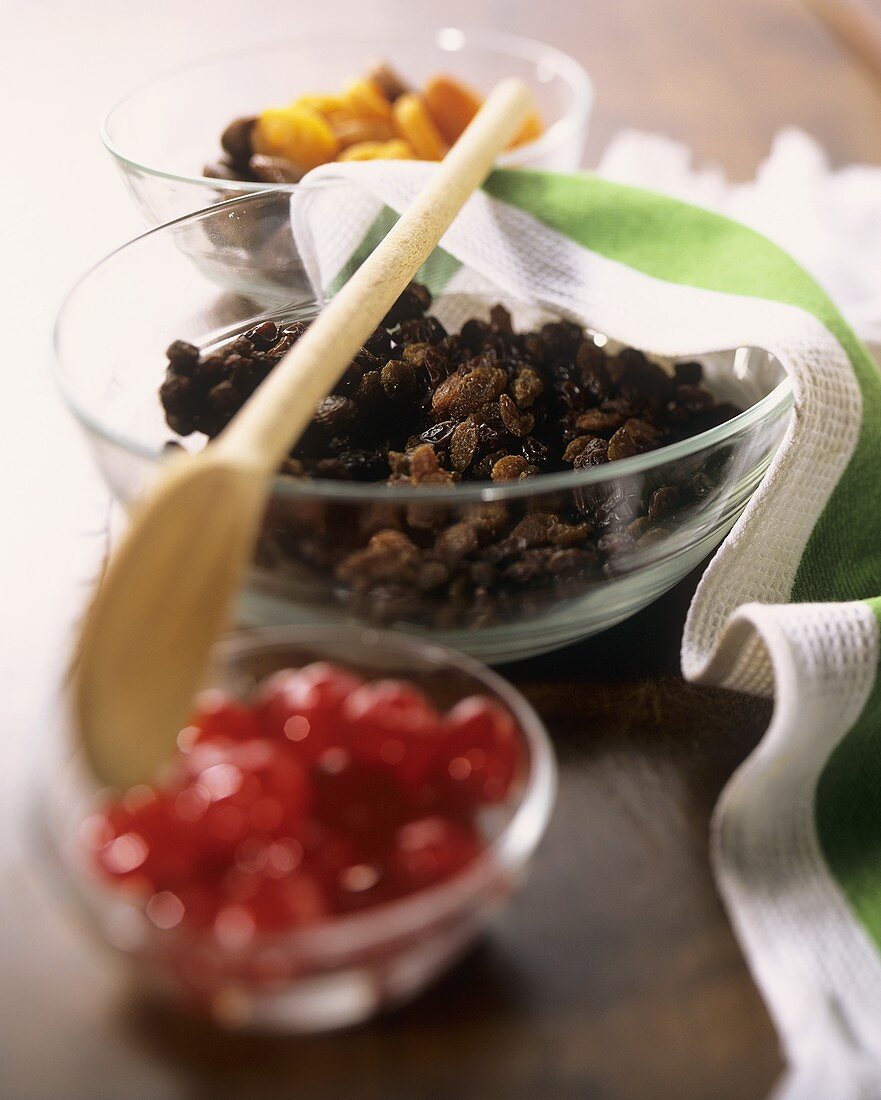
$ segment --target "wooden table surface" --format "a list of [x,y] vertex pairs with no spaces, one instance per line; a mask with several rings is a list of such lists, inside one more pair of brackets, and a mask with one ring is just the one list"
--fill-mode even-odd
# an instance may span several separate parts
[[[15,417],[4,414],[7,441],[23,449],[38,418],[52,444],[35,454],[27,483],[11,478],[7,575],[25,578],[8,593],[3,682],[9,763],[0,792],[0,854],[5,887],[0,893],[0,1095],[9,1100],[174,1100],[185,1098],[603,1097],[615,1100],[764,1097],[781,1068],[773,1030],[748,974],[710,877],[707,842],[710,813],[724,781],[759,738],[770,714],[768,703],[684,684],[677,674],[678,641],[696,575],[627,623],[581,645],[504,670],[543,715],[558,747],[562,770],[559,804],[530,882],[481,947],[420,1001],[368,1026],[328,1038],[263,1040],[226,1035],[130,1002],[114,966],[71,925],[33,865],[23,825],[23,793],[52,692],[52,660],[81,596],[72,564],[102,504],[93,473],[42,375],[18,372]],[[820,138],[835,161],[881,161],[881,90],[795,0],[558,0],[542,5],[512,0],[451,0],[443,5],[413,0],[409,15],[428,21],[494,25],[544,38],[569,50],[592,71],[599,93],[586,163],[594,163],[611,134],[624,125],[670,133],[739,179],[751,176],[777,128],[794,122]],[[75,273],[138,227],[93,135],[98,111],[121,89],[160,66],[240,40],[259,40],[319,21],[316,12],[278,0],[238,6],[222,0],[128,6],[101,0],[82,6],[13,0],[15,35],[5,69],[19,91],[10,147],[41,156],[48,138],[59,163],[78,166],[61,194],[46,174],[3,182],[4,206],[40,212],[12,227],[21,274],[9,296],[21,355],[48,329],[52,307]],[[355,0],[335,4],[340,23],[358,10]],[[401,5],[375,4],[377,18],[397,17]]]

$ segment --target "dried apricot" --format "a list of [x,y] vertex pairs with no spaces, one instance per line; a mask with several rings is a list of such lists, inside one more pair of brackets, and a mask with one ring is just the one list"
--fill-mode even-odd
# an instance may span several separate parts
[[394,102],[397,98],[410,90],[406,83],[395,70],[394,70],[385,62],[380,61],[374,64],[366,75],[365,79],[377,88],[390,102]]
[[332,121],[333,129],[340,143],[344,147],[364,142],[385,142],[394,138],[395,134],[391,123],[384,119],[371,119],[349,116]]
[[346,103],[342,95],[319,93],[309,93],[298,96],[289,106],[293,107],[305,107],[317,111],[322,114],[327,115],[337,111],[342,111],[346,109]]
[[447,152],[447,146],[430,113],[422,96],[416,93],[405,93],[397,98],[392,109],[393,123],[400,137],[408,141],[420,159],[429,160],[441,160]]
[[331,127],[321,114],[309,107],[287,107],[283,108],[270,108],[262,113],[254,129],[253,144],[255,152],[265,155],[283,157],[308,170],[334,159],[339,149],[339,143]]
[[344,105],[355,117],[388,119],[391,115],[391,105],[375,83],[364,80],[358,80],[349,85],[343,96]]
[[415,152],[408,142],[401,139],[394,139],[386,142],[366,141],[351,145],[340,153],[337,159],[341,161],[363,161],[379,159],[417,159]]
[[430,113],[438,129],[447,143],[453,144],[465,129],[482,105],[482,97],[466,85],[448,76],[439,75],[428,81],[423,92]]

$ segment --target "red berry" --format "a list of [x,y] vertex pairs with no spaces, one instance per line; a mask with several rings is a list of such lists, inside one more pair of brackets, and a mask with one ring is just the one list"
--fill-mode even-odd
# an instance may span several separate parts
[[378,859],[372,859],[348,865],[342,868],[329,888],[329,894],[335,913],[353,913],[392,900],[398,895],[384,862]]
[[450,877],[475,858],[481,850],[481,844],[473,826],[441,816],[431,816],[410,822],[400,828],[396,835],[390,863],[392,877],[405,892],[411,892],[442,881]]
[[297,870],[279,879],[257,872],[250,872],[234,869],[224,878],[223,891],[227,903],[218,911],[218,920],[226,913],[226,929],[215,920],[215,933],[233,938],[237,935],[244,937],[250,920],[254,932],[275,931],[297,927],[314,922],[327,914],[327,904],[319,884],[308,872]]
[[306,822],[302,831],[302,840],[304,856],[303,866],[314,875],[324,887],[332,887],[343,868],[358,862],[359,854],[354,841],[342,833],[328,828],[312,818]]
[[196,701],[196,707],[189,725],[181,734],[179,740],[180,748],[185,752],[195,743],[227,740],[235,742],[249,740],[259,736],[259,728],[254,713],[236,698],[218,689],[211,689],[200,694]]
[[449,781],[451,789],[472,803],[496,803],[504,800],[519,769],[522,755],[521,739],[517,725],[511,715],[499,705],[484,697],[474,696],[463,700],[453,707],[446,718],[447,740],[442,756],[444,779]]
[[387,843],[397,827],[410,817],[408,802],[400,787],[387,772],[365,766],[342,749],[330,749],[320,759],[313,772],[314,816],[322,826],[345,835],[361,852],[375,852]]
[[283,740],[294,748],[301,759],[312,764],[328,746],[342,743],[341,712],[346,698],[360,687],[362,680],[350,673],[327,662],[318,662],[299,669],[280,672],[268,679],[258,691],[254,705],[256,718],[265,736]]
[[280,745],[261,738],[228,747],[222,762],[212,763],[193,777],[191,788],[210,801],[203,818],[205,831],[225,851],[232,852],[245,837],[254,833],[289,836],[295,835],[308,814],[310,800],[309,779],[301,763]]
[[182,821],[174,811],[176,791],[155,792],[146,788],[136,801],[129,795],[108,814],[109,839],[94,853],[98,866],[108,876],[124,881],[133,889],[151,894],[164,890],[170,890],[190,880],[196,875],[200,857],[199,834],[192,824]]
[[344,707],[344,713],[350,728],[348,745],[355,759],[369,765],[377,766],[392,772],[405,789],[412,790],[425,780],[440,745],[441,719],[428,698],[414,685],[394,680],[381,680],[363,686],[349,697]]

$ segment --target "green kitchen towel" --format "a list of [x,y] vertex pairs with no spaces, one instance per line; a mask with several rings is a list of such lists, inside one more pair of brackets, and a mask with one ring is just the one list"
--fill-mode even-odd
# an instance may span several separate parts
[[[759,488],[705,572],[690,608],[682,645],[682,669],[688,679],[776,697],[773,719],[764,739],[723,791],[713,822],[716,877],[744,951],[777,1025],[790,1068],[777,1093],[791,1100],[850,1100],[881,1097],[881,679],[878,675],[881,598],[881,374],[822,289],[786,254],[759,234],[717,215],[661,196],[592,178],[527,171],[498,171],[468,203],[432,260],[431,282],[499,294],[573,316],[617,340],[662,356],[691,357],[743,346],[760,347],[777,357],[792,381],[795,408],[786,437]],[[347,181],[338,188],[303,189],[291,206],[295,234],[312,239],[311,276],[322,289],[343,278],[434,171],[429,164],[375,162],[322,167],[308,178]]]

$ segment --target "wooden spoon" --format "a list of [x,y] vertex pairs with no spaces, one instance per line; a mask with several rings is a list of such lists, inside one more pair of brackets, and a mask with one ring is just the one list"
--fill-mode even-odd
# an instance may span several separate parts
[[498,85],[422,191],[383,240],[276,367],[220,436],[197,455],[177,458],[132,516],[128,532],[111,560],[84,623],[73,683],[74,716],[88,761],[99,781],[121,788],[148,781],[171,752],[205,674],[210,646],[224,621],[251,554],[273,473],[310,420],[317,402],[327,394],[437,244],[471,193],[482,184],[496,159],[523,122],[531,107],[531,95],[521,82],[507,79]]

